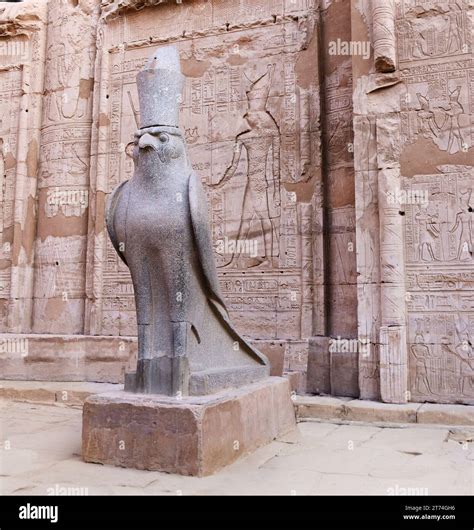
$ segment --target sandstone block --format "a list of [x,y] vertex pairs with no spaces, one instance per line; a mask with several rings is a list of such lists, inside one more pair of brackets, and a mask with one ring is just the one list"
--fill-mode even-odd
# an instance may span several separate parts
[[347,419],[351,421],[374,422],[407,423],[416,423],[417,419],[417,411],[420,407],[418,403],[396,404],[382,403],[374,401],[362,400],[352,400],[347,405]]
[[83,412],[82,452],[85,461],[133,468],[199,476],[209,475],[276,438],[295,429],[295,415],[288,380],[276,377],[270,377],[264,380],[238,389],[226,390],[214,395],[178,399],[171,397],[115,392],[92,396],[85,401]]
[[420,406],[417,415],[418,423],[443,424],[448,425],[474,425],[474,406],[470,405],[440,404],[425,403]]

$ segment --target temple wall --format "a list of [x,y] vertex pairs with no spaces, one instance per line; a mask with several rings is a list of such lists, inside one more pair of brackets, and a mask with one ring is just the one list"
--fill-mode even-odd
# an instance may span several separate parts
[[[128,146],[138,122],[138,102],[134,77],[153,49],[161,43],[175,43],[179,51],[186,80],[181,103],[180,117],[194,169],[207,190],[219,277],[233,322],[276,362],[290,370],[305,371],[307,343],[313,327],[312,205],[315,183],[320,177],[320,164],[318,71],[310,66],[318,63],[316,12],[311,2],[241,3],[218,2],[171,4],[110,14],[100,20],[101,54],[96,63],[95,107],[91,190],[91,207],[94,211],[89,227],[88,309],[90,334],[118,336],[134,334],[136,325],[133,292],[128,270],[119,259],[106,234],[104,223],[104,197],[134,171]],[[249,178],[260,178],[265,191],[261,205],[254,205],[243,196]],[[252,110],[260,113],[258,119],[245,118]],[[216,186],[225,177],[225,184]]]
[[359,309],[359,337],[366,337],[370,347],[364,356],[360,356],[360,394],[370,399],[379,396],[386,402],[426,401],[474,403],[473,370],[473,238],[472,191],[474,164],[472,144],[474,99],[472,42],[474,13],[472,3],[410,0],[353,4],[353,29],[358,39],[370,38],[373,44],[373,61],[366,63],[354,56],[354,111]]
[[[469,0],[243,0],[123,1],[32,0],[0,7],[0,97],[1,242],[0,295],[1,366],[7,378],[118,381],[137,351],[133,290],[128,270],[118,257],[107,236],[104,217],[107,195],[133,172],[130,144],[139,119],[135,77],[153,48],[170,43],[178,46],[185,82],[179,115],[194,169],[207,191],[220,283],[234,324],[271,359],[273,373],[297,372],[297,390],[387,401],[474,402],[473,185],[473,130],[474,84],[472,48],[474,9]],[[248,179],[260,180],[264,199],[260,206],[250,203],[244,193]],[[27,351],[14,345],[27,338]]]

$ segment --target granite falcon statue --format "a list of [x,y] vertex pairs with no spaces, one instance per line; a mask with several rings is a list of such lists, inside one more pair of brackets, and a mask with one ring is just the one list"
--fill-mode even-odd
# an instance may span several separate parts
[[140,111],[140,128],[135,134],[133,157],[135,166],[133,177],[116,188],[108,199],[106,219],[110,238],[119,256],[130,269],[135,295],[138,330],[138,359],[136,372],[126,374],[125,391],[160,394],[172,396],[209,394],[224,388],[243,385],[266,377],[269,372],[268,359],[241,337],[231,323],[220,290],[215,264],[205,195],[200,180],[193,172],[187,155],[185,142],[178,125],[179,103],[183,82],[177,49],[170,46],[157,49],[137,77]]

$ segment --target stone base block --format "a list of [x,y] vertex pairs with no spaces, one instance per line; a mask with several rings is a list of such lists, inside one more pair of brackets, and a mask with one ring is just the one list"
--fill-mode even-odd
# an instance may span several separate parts
[[261,381],[236,389],[229,389],[213,395],[177,399],[171,397],[115,392],[91,396],[85,402],[83,412],[82,453],[85,461],[133,468],[199,476],[209,475],[232,462],[294,429],[296,425],[295,416],[288,380],[278,377],[270,377]]

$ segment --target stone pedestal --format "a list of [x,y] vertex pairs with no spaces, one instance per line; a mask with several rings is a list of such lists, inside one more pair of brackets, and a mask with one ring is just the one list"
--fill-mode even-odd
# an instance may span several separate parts
[[288,380],[277,377],[270,377],[262,381],[236,389],[226,390],[213,395],[178,399],[169,397],[117,392],[102,394],[89,397],[84,404],[83,415],[82,452],[85,461],[134,468],[200,476],[208,475],[231,463],[241,456],[249,453],[294,429],[296,425]]

